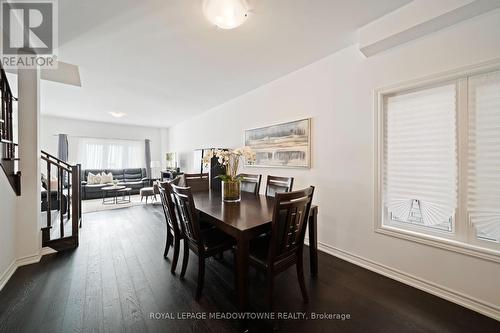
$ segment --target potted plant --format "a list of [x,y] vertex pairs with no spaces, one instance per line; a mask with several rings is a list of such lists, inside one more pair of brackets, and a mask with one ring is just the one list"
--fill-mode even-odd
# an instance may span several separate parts
[[222,180],[222,200],[226,202],[239,202],[241,199],[241,177],[237,176],[240,160],[245,159],[247,163],[251,164],[255,162],[256,156],[255,152],[250,147],[241,147],[241,148],[225,150],[219,149],[213,150],[204,156],[204,164],[208,165],[211,159],[215,156],[220,164],[225,167],[225,174],[217,176]]

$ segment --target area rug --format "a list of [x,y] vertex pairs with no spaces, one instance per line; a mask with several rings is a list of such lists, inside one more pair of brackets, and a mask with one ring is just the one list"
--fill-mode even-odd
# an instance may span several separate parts
[[[146,205],[145,199],[141,202],[140,195],[131,195],[130,200],[131,198],[131,203],[108,204],[104,205],[101,199],[82,200],[82,213],[86,213],[102,211],[116,209],[126,208],[141,205]],[[161,202],[148,200],[147,205],[161,205]]]

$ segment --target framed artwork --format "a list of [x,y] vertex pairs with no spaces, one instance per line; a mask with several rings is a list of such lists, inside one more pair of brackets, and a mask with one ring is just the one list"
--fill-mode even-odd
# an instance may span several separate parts
[[311,152],[310,127],[310,118],[300,120],[274,125],[258,128],[245,130],[245,145],[251,147],[256,153],[256,159],[255,163],[247,166],[274,167],[310,168]]
[[174,152],[170,152],[166,153],[166,168],[169,169],[175,169],[177,166],[177,154]]

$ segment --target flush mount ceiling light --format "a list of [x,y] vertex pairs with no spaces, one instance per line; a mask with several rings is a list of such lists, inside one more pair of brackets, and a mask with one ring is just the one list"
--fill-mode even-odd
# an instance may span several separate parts
[[116,118],[120,118],[126,115],[126,113],[118,112],[109,112],[110,115]]
[[244,23],[248,16],[249,7],[245,0],[204,0],[203,5],[203,13],[210,22],[223,29],[232,29],[237,27]]

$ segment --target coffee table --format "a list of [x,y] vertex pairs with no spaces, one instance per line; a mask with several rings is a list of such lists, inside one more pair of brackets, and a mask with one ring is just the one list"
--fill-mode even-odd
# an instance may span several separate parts
[[[131,192],[132,188],[126,187],[126,188],[116,191],[116,195],[115,198],[116,204],[120,204],[129,203],[131,202]],[[126,196],[128,196],[128,199],[126,199]]]
[[102,200],[103,198],[102,204],[105,205],[116,204],[117,202],[117,196],[119,192],[119,191],[124,190],[127,188],[124,186],[106,186],[101,189],[103,193]]

